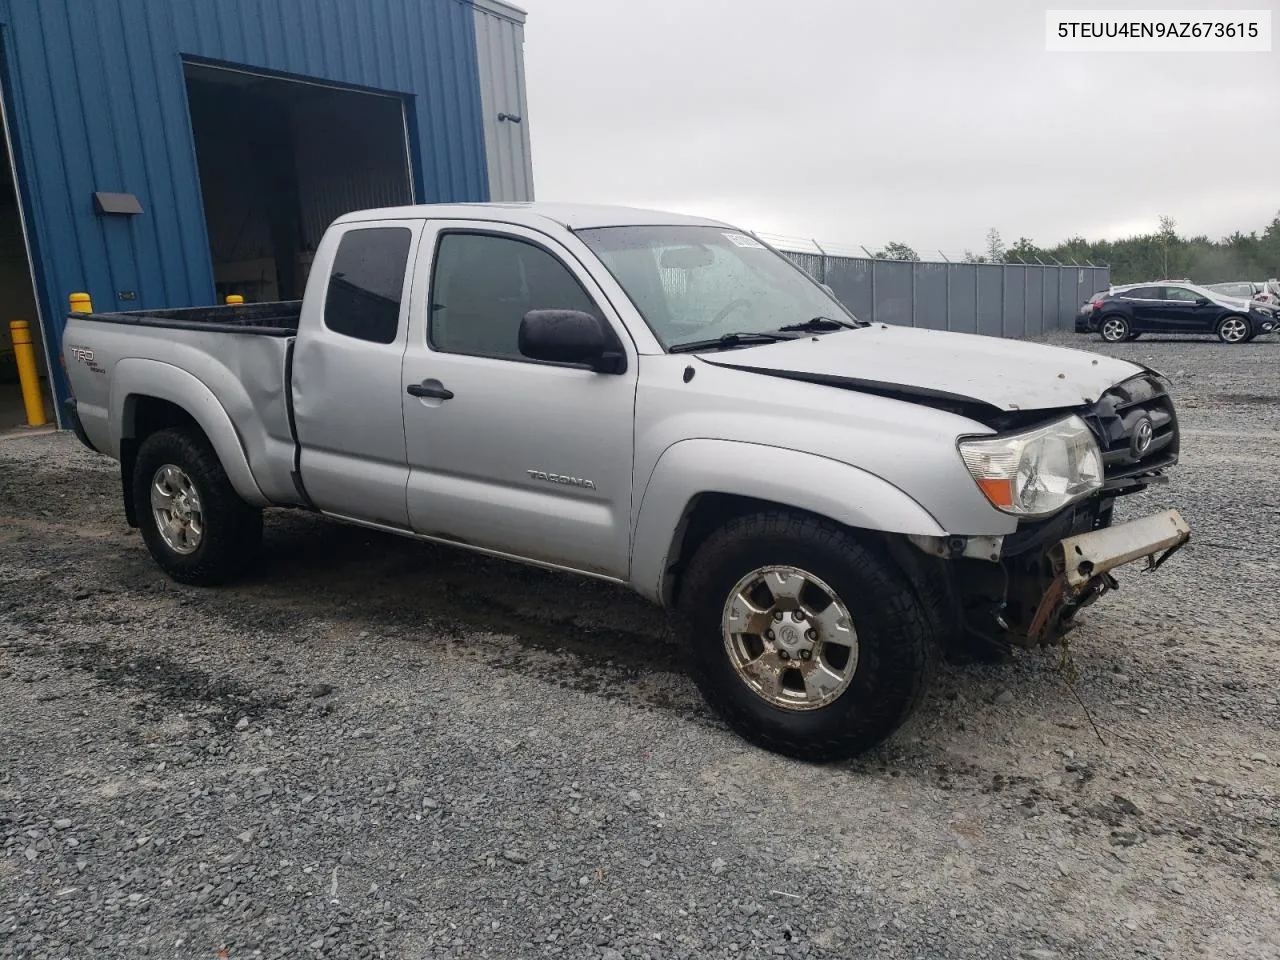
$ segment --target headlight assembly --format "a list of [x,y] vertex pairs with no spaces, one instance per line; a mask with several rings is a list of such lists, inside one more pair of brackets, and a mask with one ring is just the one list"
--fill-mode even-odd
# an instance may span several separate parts
[[967,468],[988,500],[1001,511],[1029,518],[1049,516],[1069,504],[1100,489],[1104,480],[1101,454],[1090,430],[1079,417],[1073,415],[1049,425],[1019,434],[994,438],[961,439],[958,446]]

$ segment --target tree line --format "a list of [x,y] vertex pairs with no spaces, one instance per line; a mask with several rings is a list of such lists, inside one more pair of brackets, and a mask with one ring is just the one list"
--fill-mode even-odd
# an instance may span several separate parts
[[[1199,284],[1239,280],[1257,281],[1280,277],[1280,211],[1263,230],[1246,233],[1237,231],[1216,241],[1204,235],[1185,237],[1178,233],[1175,219],[1161,216],[1157,231],[1118,240],[1090,240],[1077,236],[1050,247],[1041,247],[1023,236],[1011,245],[1005,245],[997,228],[989,229],[982,252],[966,250],[962,260],[973,263],[1000,263],[1109,265],[1114,285],[1166,278],[1186,278]],[[916,251],[905,243],[892,242],[873,255],[883,259],[919,261]]]

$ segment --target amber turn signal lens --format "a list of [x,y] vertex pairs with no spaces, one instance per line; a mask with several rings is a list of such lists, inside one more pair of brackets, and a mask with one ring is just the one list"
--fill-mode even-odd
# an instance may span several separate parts
[[1013,506],[1013,483],[1010,479],[990,478],[983,478],[978,480],[978,484],[983,492],[993,505],[1003,508]]

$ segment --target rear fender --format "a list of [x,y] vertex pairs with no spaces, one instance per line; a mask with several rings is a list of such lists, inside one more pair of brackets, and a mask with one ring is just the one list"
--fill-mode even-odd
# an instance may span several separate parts
[[877,476],[847,464],[816,455],[758,444],[693,438],[674,444],[663,453],[646,485],[635,522],[630,579],[635,590],[654,602],[665,604],[664,584],[670,567],[679,557],[687,515],[699,496],[710,493],[727,494],[766,501],[820,515],[853,528],[887,533],[944,536],[945,532],[935,518],[905,492]]
[[233,488],[244,501],[254,506],[265,507],[270,505],[254,478],[243,445],[231,419],[212,391],[200,380],[178,367],[158,361],[138,358],[120,360],[113,368],[109,413],[110,436],[123,465],[143,438],[138,437],[134,414],[139,398],[150,397],[167,401],[189,414],[209,440]]

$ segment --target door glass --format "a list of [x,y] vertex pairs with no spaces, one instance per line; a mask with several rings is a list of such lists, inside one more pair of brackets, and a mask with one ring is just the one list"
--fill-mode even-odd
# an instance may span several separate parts
[[326,326],[337,333],[380,344],[390,344],[396,339],[408,256],[413,231],[402,227],[352,229],[343,235],[336,253],[326,296],[324,317]]
[[562,261],[535,244],[514,238],[483,234],[449,233],[441,238],[435,264],[429,337],[432,347],[443,352],[523,360],[518,348],[518,333],[523,316],[532,309],[580,310],[604,319],[598,309]]
[[1161,299],[1159,287],[1139,287],[1120,293],[1118,296],[1124,299],[1137,300],[1142,300]]
[[1171,301],[1193,303],[1200,298],[1200,294],[1186,288],[1174,287],[1166,287],[1165,299]]

